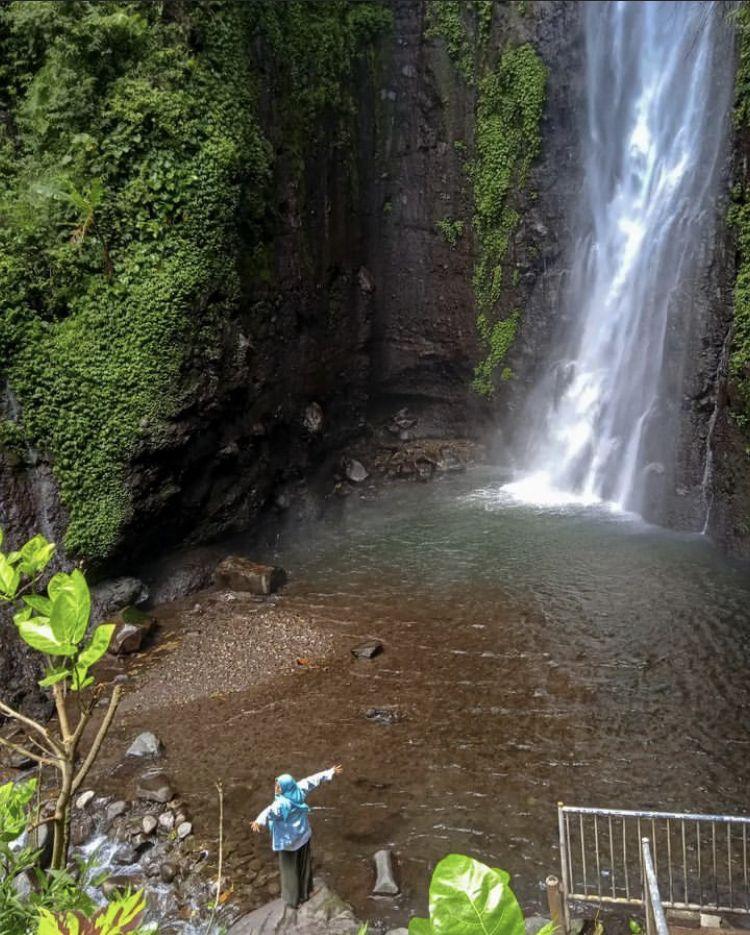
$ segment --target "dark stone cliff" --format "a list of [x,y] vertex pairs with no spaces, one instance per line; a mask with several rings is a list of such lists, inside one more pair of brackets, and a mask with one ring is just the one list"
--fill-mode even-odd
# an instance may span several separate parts
[[[361,57],[351,77],[357,113],[346,118],[346,143],[341,140],[342,118],[331,118],[330,131],[306,151],[301,175],[285,145],[262,48],[257,53],[262,86],[260,122],[274,149],[273,180],[274,219],[268,230],[266,266],[261,277],[254,257],[243,257],[243,298],[235,313],[225,319],[210,354],[197,346],[181,376],[184,402],[156,447],[142,446],[133,452],[125,478],[134,509],[104,570],[128,568],[168,548],[205,541],[251,526],[265,510],[286,510],[303,490],[329,491],[341,451],[405,406],[418,420],[415,435],[480,437],[502,447],[554,338],[580,170],[575,119],[582,92],[582,42],[579,5],[571,1],[495,5],[486,54],[492,57],[509,44],[532,42],[549,70],[540,157],[533,170],[512,245],[519,279],[504,286],[503,307],[524,309],[519,331],[508,361],[516,376],[492,402],[478,397],[470,385],[479,355],[472,278],[475,255],[471,234],[472,198],[465,163],[473,141],[476,88],[459,73],[441,38],[427,38],[425,0],[392,0],[393,28],[370,57]],[[715,379],[732,312],[726,309],[733,268],[730,245],[717,255],[719,310],[709,340],[705,377],[694,393],[704,436],[715,400],[712,532],[737,552],[747,540],[748,470],[742,442],[721,404],[731,390]],[[44,451],[22,458],[0,455],[0,502],[3,522],[14,539],[39,528],[59,541],[67,522]],[[463,220],[465,233],[451,246],[435,226],[446,215]]]

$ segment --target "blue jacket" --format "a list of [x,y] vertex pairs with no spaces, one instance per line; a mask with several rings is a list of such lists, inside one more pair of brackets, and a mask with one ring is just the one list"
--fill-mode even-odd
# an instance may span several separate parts
[[[311,830],[307,810],[295,809],[286,820],[282,818],[281,804],[276,800],[259,814],[255,821],[262,826],[270,826],[272,841],[272,847],[274,851],[295,851],[304,845],[311,838]],[[333,779],[335,771],[331,768],[301,780],[296,784],[305,797],[324,781],[329,781]]]

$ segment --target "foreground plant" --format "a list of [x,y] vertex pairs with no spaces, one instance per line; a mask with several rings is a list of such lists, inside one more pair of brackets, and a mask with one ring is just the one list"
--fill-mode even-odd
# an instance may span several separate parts
[[[121,698],[122,686],[115,686],[110,696],[103,719],[84,758],[78,762],[83,734],[104,689],[96,685],[89,668],[107,652],[114,628],[113,624],[99,625],[87,641],[91,611],[90,592],[84,576],[77,568],[69,574],[60,572],[50,578],[44,590],[40,589],[41,580],[55,550],[54,544],[37,534],[19,550],[0,554],[0,600],[10,604],[14,611],[13,620],[20,638],[30,647],[43,655],[46,661],[45,674],[39,685],[52,692],[57,715],[57,725],[48,725],[22,714],[0,699],[0,714],[14,720],[24,731],[25,739],[21,744],[0,735],[0,744],[44,767],[54,767],[58,774],[59,788],[52,820],[54,832],[51,869],[60,870],[66,867],[69,845],[71,799],[85,779],[99,752]],[[0,530],[0,547],[4,539]]]
[[114,899],[106,906],[89,915],[79,912],[68,912],[56,915],[46,910],[40,911],[37,935],[127,935],[149,935],[156,932],[156,926],[146,926],[142,924],[146,909],[145,898],[141,890],[134,893],[126,893]]
[[[434,870],[429,889],[429,919],[414,918],[409,922],[409,935],[479,935],[485,933],[496,935],[525,935],[524,917],[517,900],[509,884],[510,876],[505,870],[491,868],[468,856],[453,854],[442,859]],[[539,935],[552,935],[555,927],[551,922],[539,930]]]

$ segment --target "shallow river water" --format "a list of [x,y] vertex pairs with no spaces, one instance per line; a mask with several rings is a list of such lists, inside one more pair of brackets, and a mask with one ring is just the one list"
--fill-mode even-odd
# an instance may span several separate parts
[[[750,654],[750,569],[725,560],[705,538],[670,533],[604,508],[539,508],[514,502],[501,490],[502,478],[484,469],[424,487],[403,487],[374,502],[348,501],[341,517],[281,547],[278,558],[291,572],[288,598],[351,629],[353,635],[382,637],[387,651],[373,662],[353,665],[350,676],[362,687],[362,706],[397,704],[405,720],[391,727],[367,723],[368,747],[352,738],[345,718],[358,715],[342,697],[342,717],[328,725],[321,714],[337,706],[335,681],[319,710],[298,710],[300,744],[309,732],[326,731],[332,759],[343,759],[365,787],[347,790],[345,804],[315,815],[331,842],[343,839],[331,868],[335,877],[352,877],[350,867],[381,845],[395,848],[408,890],[426,885],[429,864],[447,851],[464,851],[510,870],[529,909],[541,899],[541,880],[558,869],[555,803],[747,813],[750,740],[748,661]],[[382,816],[376,823],[362,818],[362,812]]]
[[[249,833],[248,822],[270,798],[273,776],[287,769],[298,776],[342,761],[345,776],[314,794],[315,855],[324,877],[365,917],[403,923],[415,911],[424,911],[431,866],[447,852],[465,852],[510,871],[527,912],[543,908],[545,875],[559,872],[555,804],[695,810],[747,814],[750,741],[750,573],[747,565],[727,561],[705,538],[670,533],[598,507],[539,508],[514,502],[502,489],[503,477],[483,468],[428,484],[395,487],[371,501],[352,494],[328,520],[306,528],[290,527],[274,554],[247,553],[282,564],[291,575],[278,607],[324,632],[333,652],[296,669],[292,658],[284,674],[242,692],[220,684],[210,696],[178,707],[157,707],[125,717],[111,750],[146,726],[167,740],[167,768],[205,837],[215,825],[212,785],[220,777],[226,790],[227,864],[233,884],[241,888],[246,869],[258,855],[272,868],[269,844]],[[403,892],[396,900],[371,898],[373,852],[392,847]],[[353,660],[348,650],[368,636],[382,640],[386,650],[371,662]],[[380,724],[365,717],[368,708],[395,706],[397,723]]]

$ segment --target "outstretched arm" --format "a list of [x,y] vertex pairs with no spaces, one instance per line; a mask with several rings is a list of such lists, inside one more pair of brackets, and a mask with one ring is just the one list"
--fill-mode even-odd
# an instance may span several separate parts
[[331,768],[305,778],[298,782],[298,786],[305,795],[317,787],[323,782],[332,780],[335,775],[339,775],[342,772],[343,768],[339,763]]
[[274,810],[275,803],[272,804],[263,809],[254,821],[251,822],[251,827],[254,832],[260,832],[261,828],[267,826],[269,819],[276,817]]

